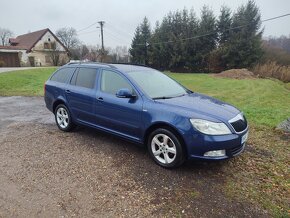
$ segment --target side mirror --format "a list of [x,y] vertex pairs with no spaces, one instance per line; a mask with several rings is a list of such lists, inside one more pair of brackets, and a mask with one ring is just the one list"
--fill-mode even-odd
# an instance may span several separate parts
[[119,90],[118,90],[116,94],[117,97],[120,98],[134,98],[137,96],[135,95],[127,88],[123,88]]

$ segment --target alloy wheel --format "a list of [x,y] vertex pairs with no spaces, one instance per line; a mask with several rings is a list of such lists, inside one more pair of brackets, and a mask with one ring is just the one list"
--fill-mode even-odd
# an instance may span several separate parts
[[59,126],[64,129],[68,127],[69,123],[69,118],[68,113],[65,108],[61,107],[57,109],[56,115],[56,119]]
[[154,156],[160,163],[165,164],[169,164],[173,162],[175,160],[177,151],[175,144],[171,138],[168,135],[164,134],[156,134],[152,139],[151,143],[151,147],[152,153]]

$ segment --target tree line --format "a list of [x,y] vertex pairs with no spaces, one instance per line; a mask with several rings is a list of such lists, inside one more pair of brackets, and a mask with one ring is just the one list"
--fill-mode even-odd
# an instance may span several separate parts
[[222,6],[218,17],[215,16],[213,12],[208,6],[204,6],[199,17],[195,13],[194,9],[171,12],[164,17],[161,22],[157,22],[153,30],[151,30],[150,24],[146,16],[143,21],[136,29],[134,37],[131,44],[130,53],[132,57],[131,61],[135,63],[144,64],[163,70],[168,70],[180,72],[218,72],[226,69],[250,67],[259,61],[262,55],[262,42],[261,17],[259,9],[253,0],[249,0],[246,4],[242,5],[233,13],[228,6]]

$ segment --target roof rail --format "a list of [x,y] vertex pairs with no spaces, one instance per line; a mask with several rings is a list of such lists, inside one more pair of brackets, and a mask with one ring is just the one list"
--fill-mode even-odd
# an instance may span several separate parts
[[96,62],[90,61],[81,61],[75,60],[77,61],[73,61],[66,64],[67,65],[73,65],[90,64],[94,64],[103,65],[111,68],[115,68],[117,67],[113,65],[117,65],[120,64],[127,65],[138,66],[149,67],[143,64],[135,63],[128,63],[124,62],[123,64],[123,62],[113,63],[115,62],[111,63]]
[[86,64],[95,63],[95,64],[99,62],[86,61],[74,60],[76,61],[71,61],[66,64],[66,65],[79,64]]
[[111,64],[122,64],[129,65],[140,66],[149,67],[147,65],[143,64],[135,63],[121,62],[116,63],[112,62],[114,63],[108,63]]
[[107,63],[98,62],[90,61],[77,61],[79,60],[71,62],[70,62],[65,65],[72,65],[76,64],[74,65],[89,64],[93,64],[104,65],[109,67],[113,67],[111,66]]

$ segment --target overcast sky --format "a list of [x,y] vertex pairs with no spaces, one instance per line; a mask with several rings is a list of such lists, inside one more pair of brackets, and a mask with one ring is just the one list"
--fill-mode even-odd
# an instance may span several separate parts
[[[0,27],[12,30],[16,36],[22,34],[46,28],[50,28],[54,33],[58,28],[65,27],[73,27],[78,31],[96,22],[101,20],[105,21],[104,36],[105,46],[115,47],[117,45],[130,45],[135,29],[146,15],[153,27],[158,19],[160,22],[164,16],[170,11],[181,10],[185,7],[189,9],[193,7],[198,17],[203,4],[207,5],[214,11],[216,16],[218,16],[221,5],[226,5],[235,11],[239,5],[246,3],[247,0],[172,0],[81,0],[51,0],[47,1],[31,0],[21,0],[9,1],[5,0],[1,2],[0,13]],[[260,8],[262,19],[266,19],[284,14],[290,13],[290,0],[256,0],[256,3]],[[277,36],[290,34],[290,16],[279,19],[263,23],[265,29],[264,36]],[[98,23],[85,30],[78,32],[80,40],[84,43],[92,45],[96,45],[101,43],[100,36],[100,29],[97,29]]]

